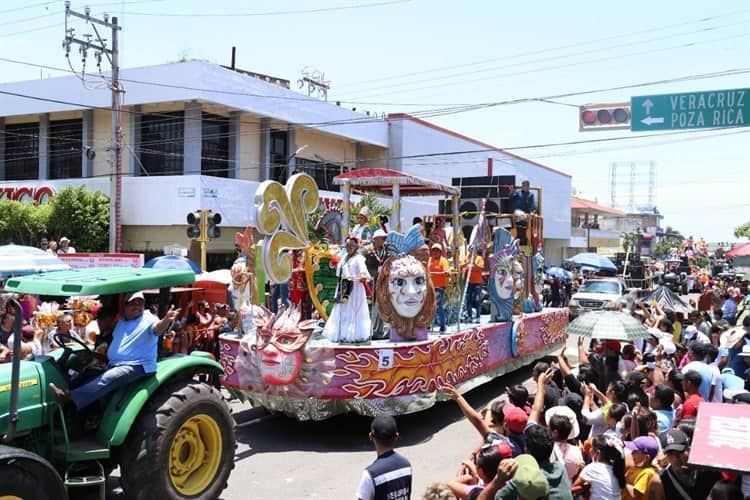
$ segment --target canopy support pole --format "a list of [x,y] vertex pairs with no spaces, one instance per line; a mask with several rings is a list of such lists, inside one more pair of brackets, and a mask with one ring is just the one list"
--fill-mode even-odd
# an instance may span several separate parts
[[392,210],[392,219],[394,219],[394,230],[397,232],[401,232],[401,211],[400,190],[400,186],[398,180],[394,180],[392,190],[393,203]]
[[349,228],[350,224],[351,183],[347,180],[343,185],[343,202],[342,233],[344,238],[348,237],[350,232]]

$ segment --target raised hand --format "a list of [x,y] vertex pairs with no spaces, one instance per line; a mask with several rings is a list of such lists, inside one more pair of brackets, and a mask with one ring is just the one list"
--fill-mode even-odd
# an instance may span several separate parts
[[461,395],[457,389],[453,386],[449,384],[444,384],[440,389],[447,397],[453,400],[457,400]]
[[170,319],[168,320],[173,321],[180,316],[179,315],[181,308],[177,308],[176,310],[172,304],[167,312],[165,316],[165,318]]
[[505,459],[501,461],[498,467],[497,475],[497,479],[503,483],[504,483],[511,479],[514,475],[517,469],[518,465],[516,460],[511,458],[512,459]]

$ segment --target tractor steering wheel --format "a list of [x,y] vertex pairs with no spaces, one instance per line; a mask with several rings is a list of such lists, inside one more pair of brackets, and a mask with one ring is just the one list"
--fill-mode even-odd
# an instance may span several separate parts
[[94,351],[89,346],[79,339],[67,333],[58,333],[53,334],[53,341],[64,349],[63,353],[59,359],[58,364],[63,370],[65,373],[68,361],[73,352],[71,348],[66,345],[68,340],[76,343],[85,348],[86,354],[83,355],[85,364],[87,364],[94,358]]

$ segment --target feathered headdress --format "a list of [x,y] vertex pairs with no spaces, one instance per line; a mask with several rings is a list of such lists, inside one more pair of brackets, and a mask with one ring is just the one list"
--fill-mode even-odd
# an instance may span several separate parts
[[413,252],[417,249],[425,245],[424,239],[421,233],[421,227],[418,225],[413,225],[405,235],[403,234],[392,231],[388,233],[385,245],[390,256],[397,256],[409,254]]

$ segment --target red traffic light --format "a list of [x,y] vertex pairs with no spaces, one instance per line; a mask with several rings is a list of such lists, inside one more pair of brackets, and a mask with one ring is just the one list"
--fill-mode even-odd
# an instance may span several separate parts
[[616,103],[614,104],[591,104],[580,107],[579,118],[579,131],[598,130],[614,130],[629,129],[631,116],[629,103]]
[[587,110],[582,112],[581,116],[581,120],[582,120],[584,124],[590,125],[595,123],[596,121],[596,115],[593,111],[589,110]]

